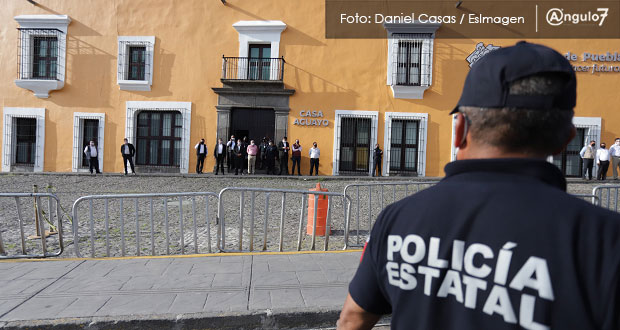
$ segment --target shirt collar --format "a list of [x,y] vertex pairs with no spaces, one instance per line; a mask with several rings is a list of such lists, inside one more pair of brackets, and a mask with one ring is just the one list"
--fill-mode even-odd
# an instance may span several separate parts
[[476,159],[455,161],[447,164],[444,169],[447,178],[463,174],[470,174],[476,172],[481,172],[499,174],[506,174],[526,176],[556,187],[566,192],[567,184],[565,178],[559,169],[554,165],[543,160],[524,158],[511,158],[509,159]]

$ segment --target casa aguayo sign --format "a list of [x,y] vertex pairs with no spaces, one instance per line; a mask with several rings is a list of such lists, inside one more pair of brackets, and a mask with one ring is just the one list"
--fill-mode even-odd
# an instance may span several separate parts
[[[620,73],[620,52],[616,51],[613,52],[609,51],[600,53],[587,51],[579,55],[570,51],[564,54],[566,60],[570,61],[575,72],[590,72],[591,74],[598,73]],[[475,47],[475,49],[466,59],[471,68],[476,62],[489,53],[502,47],[489,44],[485,46],[483,42],[479,42]]]
[[323,127],[327,127],[329,124],[329,120],[325,119],[322,111],[310,110],[302,110],[298,113],[300,118],[295,119],[294,125],[302,126]]

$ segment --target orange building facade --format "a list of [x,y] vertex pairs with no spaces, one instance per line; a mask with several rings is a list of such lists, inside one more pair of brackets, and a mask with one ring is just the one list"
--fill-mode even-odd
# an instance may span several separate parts
[[[213,148],[219,136],[226,142],[231,135],[259,140],[266,136],[278,142],[285,135],[291,142],[298,138],[303,146],[301,165],[303,175],[309,171],[309,149],[315,141],[321,151],[319,175],[368,175],[372,169],[372,150],[377,143],[384,151],[382,176],[443,176],[443,167],[454,158],[451,110],[457,102],[469,65],[492,48],[513,45],[517,39],[448,39],[434,38],[441,24],[385,24],[387,39],[325,39],[324,0],[300,1],[266,0],[257,1],[151,0],[88,1],[66,0],[37,0],[35,5],[27,1],[10,0],[0,14],[1,55],[0,96],[2,104],[2,171],[88,172],[82,150],[90,139],[97,142],[99,165],[103,172],[124,172],[120,146],[126,136],[136,147],[136,171],[193,173],[197,159],[194,145],[203,137],[210,152],[205,163],[206,173],[215,167]],[[530,41],[545,44],[568,56],[578,73],[578,94],[575,123],[579,134],[564,153],[551,159],[569,176],[581,176],[579,151],[587,140],[605,141],[609,146],[620,133],[620,92],[620,39],[539,39]]]

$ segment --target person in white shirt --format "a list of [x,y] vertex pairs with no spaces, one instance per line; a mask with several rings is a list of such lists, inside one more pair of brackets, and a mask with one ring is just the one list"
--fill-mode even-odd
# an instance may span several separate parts
[[215,175],[218,175],[220,168],[223,176],[224,174],[224,160],[226,156],[226,147],[223,143],[222,139],[218,137],[218,143],[215,145],[214,149],[213,154],[216,160],[216,170]]
[[613,175],[613,179],[616,180],[618,179],[618,172],[617,170],[620,165],[620,138],[616,138],[615,141],[614,145],[611,146],[609,150],[611,158],[612,164]]
[[95,141],[90,141],[88,145],[85,147],[84,152],[89,163],[89,170],[91,174],[93,174],[93,169],[98,174],[102,173],[99,171],[98,164],[98,152],[97,147],[94,142]]
[[204,163],[204,161],[207,155],[208,151],[207,152],[207,147],[205,144],[205,140],[201,139],[199,143],[197,143],[195,147],[197,155],[196,173],[201,174],[203,169]]
[[596,150],[596,159],[598,167],[597,176],[597,180],[605,180],[609,165],[610,153],[606,148],[606,145],[603,141],[600,145],[600,149]]
[[313,147],[309,149],[310,163],[310,172],[309,174],[311,177],[312,173],[314,167],[315,169],[315,175],[318,176],[320,150],[317,146],[317,142],[313,142]]

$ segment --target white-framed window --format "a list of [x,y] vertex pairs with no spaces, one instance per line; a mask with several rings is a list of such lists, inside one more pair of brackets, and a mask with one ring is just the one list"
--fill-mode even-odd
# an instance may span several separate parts
[[126,101],[126,123],[125,136],[136,148],[136,166],[147,166],[151,167],[162,166],[169,168],[178,167],[180,173],[188,173],[189,163],[190,131],[192,102],[143,101]]
[[65,78],[67,28],[71,20],[67,15],[21,15],[13,18],[19,23],[18,34],[18,74],[15,84],[19,87],[33,91],[35,96],[48,99],[50,90],[58,90],[64,88]]
[[150,91],[152,86],[155,38],[154,36],[118,36],[118,57],[117,82],[121,90],[138,91]]
[[19,171],[25,171],[42,172],[44,163],[45,123],[45,108],[17,108],[5,107],[3,110],[3,134],[2,157],[2,172]]
[[338,175],[342,174],[351,175],[370,175],[372,172],[372,152],[377,141],[378,111],[352,110],[335,110],[335,120],[333,160],[333,175]]
[[232,24],[239,34],[239,51],[237,67],[237,75],[235,79],[256,79],[259,75],[261,80],[281,80],[281,67],[282,63],[278,60],[279,56],[279,45],[282,31],[286,30],[286,24],[281,21],[240,21]]
[[91,113],[75,112],[73,118],[73,141],[72,164],[72,172],[88,172],[88,162],[83,151],[85,147],[91,140],[95,142],[98,150],[98,167],[103,173],[104,155],[104,147],[105,117],[105,113]]
[[410,113],[386,112],[384,123],[384,151],[382,169],[383,176],[396,175],[408,175],[425,176],[426,158],[426,149],[428,118],[428,114],[424,113]]
[[433,55],[435,31],[439,28],[440,24],[427,24],[415,23],[413,24],[383,24],[388,32],[387,85],[391,86],[394,98],[413,99],[422,99],[425,90],[431,86],[432,82],[432,73]]

